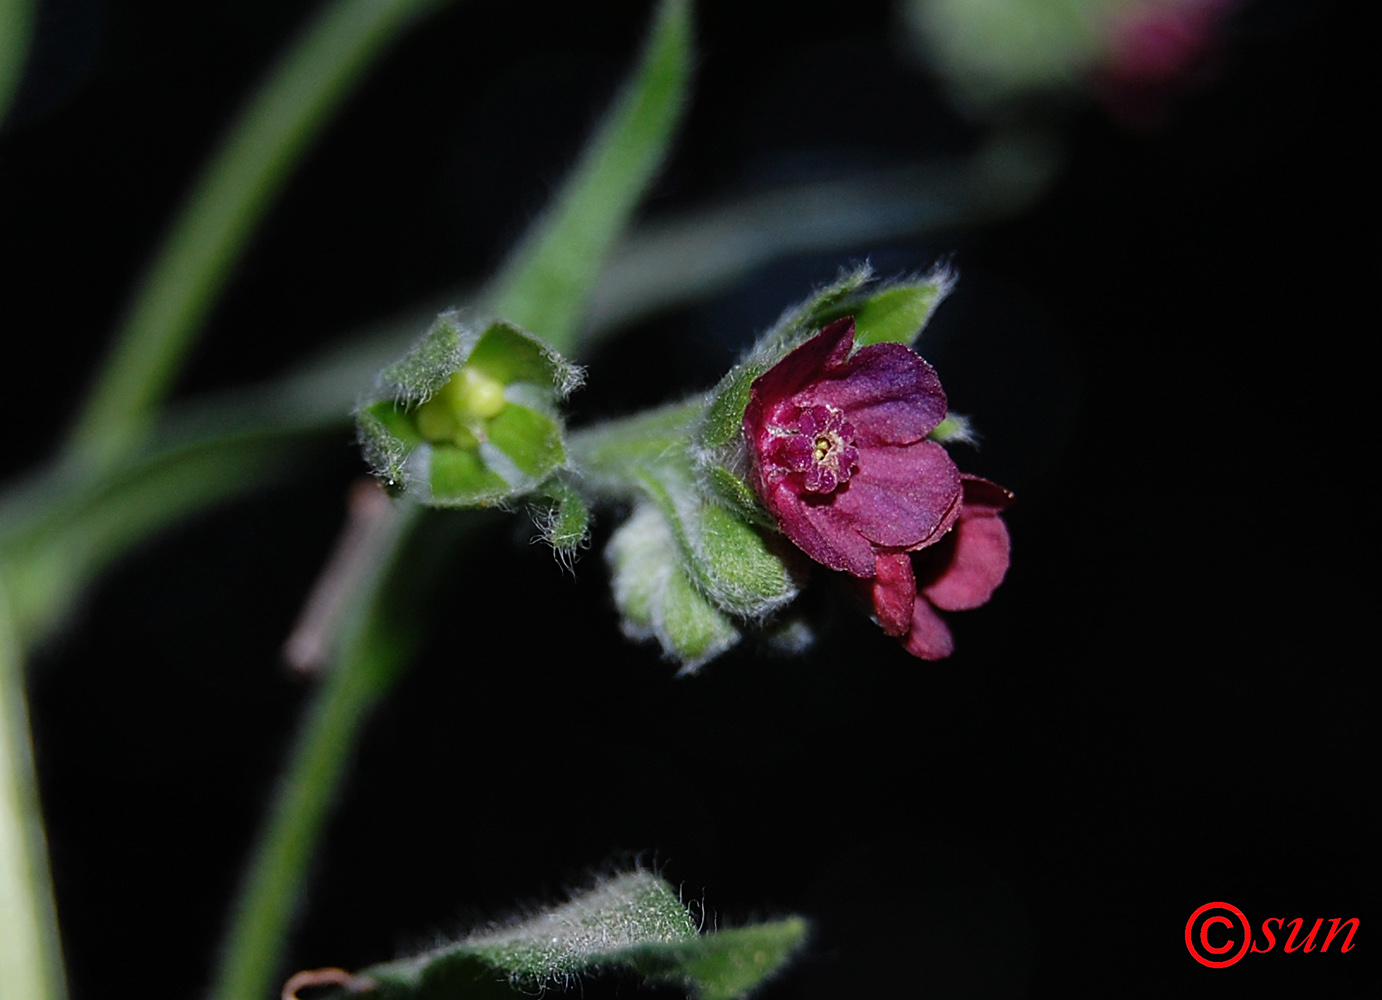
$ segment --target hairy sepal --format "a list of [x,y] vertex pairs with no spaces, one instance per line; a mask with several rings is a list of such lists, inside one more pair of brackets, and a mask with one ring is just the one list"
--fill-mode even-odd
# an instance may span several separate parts
[[441,314],[425,334],[403,358],[381,371],[374,397],[357,408],[358,435],[366,461],[391,493],[408,493],[427,505],[439,507],[477,507],[501,505],[536,492],[567,464],[565,430],[556,405],[581,384],[583,373],[539,338],[504,320],[478,319],[453,311]]

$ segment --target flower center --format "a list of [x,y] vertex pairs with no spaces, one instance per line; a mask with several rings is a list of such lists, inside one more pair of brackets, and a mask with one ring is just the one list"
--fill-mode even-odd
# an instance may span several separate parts
[[858,463],[859,453],[853,442],[854,430],[842,411],[825,404],[816,404],[800,409],[794,419],[777,428],[772,456],[784,471],[802,474],[802,485],[808,493],[831,494],[850,479]]

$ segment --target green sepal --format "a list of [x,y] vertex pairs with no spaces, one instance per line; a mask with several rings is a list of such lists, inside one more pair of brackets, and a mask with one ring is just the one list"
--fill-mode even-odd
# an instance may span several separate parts
[[412,453],[410,465],[426,465],[427,495],[419,498],[430,505],[440,507],[480,507],[496,505],[510,499],[516,491],[509,481],[489,467],[477,451],[448,446],[427,445]]
[[357,414],[357,437],[366,461],[375,475],[393,496],[405,492],[410,480],[407,464],[408,456],[421,441],[411,423],[402,414],[393,402],[385,400],[362,409]]
[[648,979],[681,986],[700,1000],[735,1000],[749,993],[786,964],[806,938],[807,922],[798,916],[787,919],[739,928],[721,930],[687,942],[639,948],[631,956],[631,965]]
[[439,315],[425,335],[398,361],[381,371],[381,389],[404,404],[418,404],[434,396],[467,363],[501,384],[530,383],[541,387],[558,400],[564,399],[583,382],[583,372],[536,336],[505,320],[477,320],[453,309]]
[[776,524],[772,517],[762,505],[756,493],[744,480],[728,469],[717,465],[709,465],[704,468],[703,473],[708,484],[718,498],[745,519],[764,528],[775,531]]
[[977,446],[979,438],[968,417],[951,412],[931,432],[927,437],[931,440],[943,444],[959,443]]
[[489,444],[502,453],[523,478],[509,484],[517,487],[525,482],[536,483],[564,464],[566,458],[561,425],[554,419],[521,405],[510,403],[486,424]]
[[[460,322],[456,312],[440,314],[428,330],[400,360],[384,368],[380,374],[381,387],[393,398],[405,405],[421,403],[437,393],[464,363],[467,355],[479,336],[478,332]],[[468,343],[462,345],[462,334]]]
[[866,265],[844,273],[834,282],[785,314],[754,350],[754,358],[767,353],[770,366],[831,323],[847,316],[855,318],[855,349],[875,343],[892,342],[913,346],[936,309],[953,288],[956,280],[953,270],[947,264],[939,264],[927,273],[877,284],[870,268]]
[[876,343],[893,342],[910,346],[914,344],[937,307],[953,287],[954,279],[948,271],[941,269],[921,278],[889,285],[865,297],[851,307],[856,329],[855,338],[856,348]]
[[698,935],[695,923],[673,888],[655,874],[639,870],[618,875],[562,904],[518,922],[447,944],[420,955],[362,969],[354,974],[353,994],[384,1000],[456,1000],[510,996],[568,985],[580,975],[623,971],[653,982],[677,985],[698,1000],[738,1000],[760,985],[789,961],[805,940],[807,924],[798,917]]
[[645,494],[653,500],[661,512],[675,542],[682,567],[715,606],[738,618],[763,620],[796,597],[799,591],[793,572],[763,532],[752,526],[747,519],[718,502],[714,495],[699,484],[688,467],[670,460],[643,468],[642,483]]
[[569,563],[577,551],[588,540],[591,517],[590,508],[578,492],[558,479],[548,480],[543,489],[544,496],[534,505],[533,516],[543,537],[563,561]]
[[583,384],[584,372],[580,367],[568,361],[541,339],[510,322],[496,321],[490,325],[467,358],[468,363],[502,384],[527,383],[543,386],[558,400],[563,400]]
[[750,396],[752,382],[766,372],[770,365],[762,361],[737,364],[712,391],[711,396],[699,434],[700,441],[706,448],[719,449],[737,442],[741,438],[743,418]]
[[857,300],[856,296],[873,278],[872,268],[866,263],[840,274],[834,282],[820,289],[803,302],[786,310],[773,327],[758,340],[744,364],[760,363],[765,371],[818,332],[831,321],[849,313],[846,304]]
[[686,532],[707,588],[718,606],[744,618],[763,618],[794,597],[798,589],[788,565],[773,548],[768,537],[738,514],[711,500],[700,502],[684,520],[688,521]]

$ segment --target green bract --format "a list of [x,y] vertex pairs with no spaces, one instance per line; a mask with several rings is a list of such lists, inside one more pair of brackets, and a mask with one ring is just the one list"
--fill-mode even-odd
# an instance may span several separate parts
[[440,507],[488,506],[535,492],[567,463],[564,430],[555,406],[582,382],[582,372],[535,336],[503,320],[472,321],[455,311],[443,314],[404,358],[382,370],[377,397],[356,410],[360,441],[367,461],[391,493],[407,493],[427,504]]

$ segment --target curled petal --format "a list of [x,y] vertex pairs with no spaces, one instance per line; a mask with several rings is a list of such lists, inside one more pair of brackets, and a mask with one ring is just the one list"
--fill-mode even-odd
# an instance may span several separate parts
[[918,571],[924,575],[919,588],[923,596],[941,610],[952,611],[970,610],[986,604],[1005,576],[1010,560],[1010,537],[1002,519],[995,516],[963,516],[944,542],[918,556]]
[[1015,499],[1011,491],[984,478],[962,472],[963,500],[966,516],[975,515],[997,515],[1012,505]]

